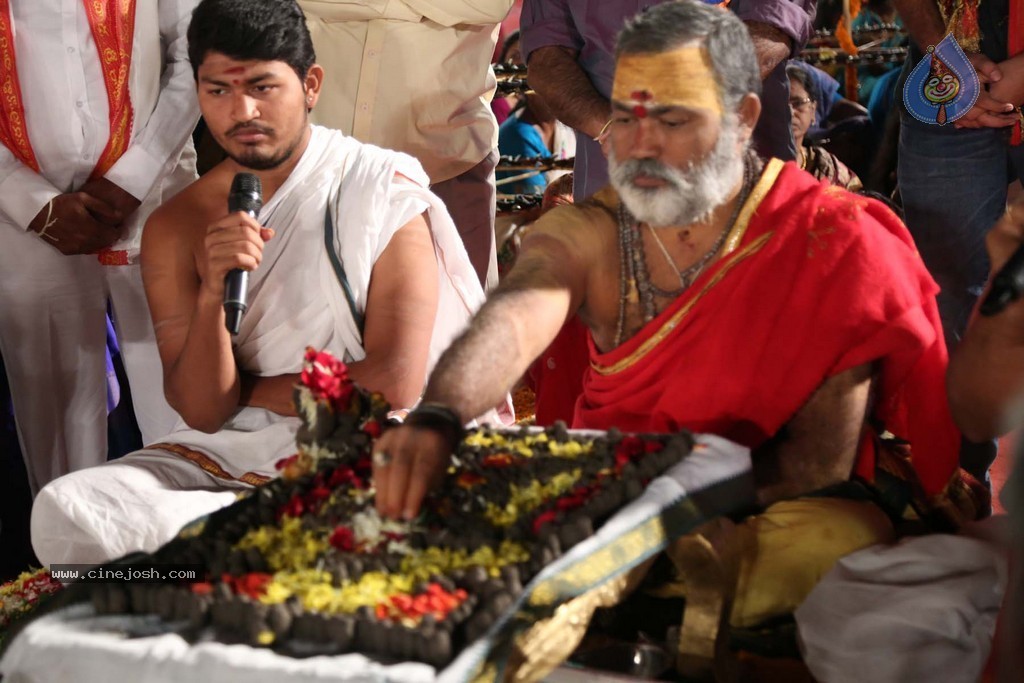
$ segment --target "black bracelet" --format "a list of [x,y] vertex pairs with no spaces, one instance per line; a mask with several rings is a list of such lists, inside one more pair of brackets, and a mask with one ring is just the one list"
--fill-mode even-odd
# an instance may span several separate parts
[[456,412],[447,406],[437,403],[421,403],[406,417],[404,424],[415,427],[428,429],[437,432],[447,439],[452,447],[460,443],[465,435],[465,429],[461,419]]

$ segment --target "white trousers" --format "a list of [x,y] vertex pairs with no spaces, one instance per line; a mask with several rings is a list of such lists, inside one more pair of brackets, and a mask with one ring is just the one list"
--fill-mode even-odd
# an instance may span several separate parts
[[71,473],[49,484],[37,496],[33,505],[31,520],[32,545],[44,568],[54,563],[99,564],[137,551],[152,552],[171,540],[181,528],[197,518],[233,503],[239,493],[253,487],[241,482],[216,478],[191,462],[167,453],[139,451],[103,465]]
[[19,437],[33,494],[62,474],[103,463],[107,453],[105,339],[105,314],[108,298],[112,302],[118,338],[144,443],[154,442],[171,431],[177,417],[164,398],[162,380],[163,374],[138,266],[100,266],[95,256],[64,256],[34,234],[0,221],[0,348],[10,383]]

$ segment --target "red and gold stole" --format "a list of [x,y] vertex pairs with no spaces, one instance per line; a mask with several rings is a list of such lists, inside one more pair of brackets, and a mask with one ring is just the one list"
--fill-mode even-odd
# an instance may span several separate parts
[[[102,177],[122,155],[128,146],[133,122],[133,112],[128,85],[134,34],[135,12],[135,0],[83,0],[87,16],[98,51],[109,103],[110,135],[106,146],[91,174],[92,179]],[[9,0],[0,0],[0,141],[23,163],[38,172],[40,168],[27,132],[23,100],[17,70],[13,30]],[[125,257],[108,251],[100,254],[100,261],[113,265]]]
[[[869,363],[877,372],[874,417],[886,430],[910,442],[913,469],[928,497],[943,492],[957,468],[960,437],[949,412],[945,392],[946,353],[935,297],[937,290],[902,223],[884,205],[820,183],[791,163],[770,162],[740,213],[719,260],[706,270],[674,303],[619,347],[603,353],[591,345],[591,367],[587,370],[574,421],[574,427],[669,432],[681,429],[716,434],[755,449],[776,435],[828,378]],[[867,434],[861,445],[855,473],[871,482],[876,470],[877,444]]]

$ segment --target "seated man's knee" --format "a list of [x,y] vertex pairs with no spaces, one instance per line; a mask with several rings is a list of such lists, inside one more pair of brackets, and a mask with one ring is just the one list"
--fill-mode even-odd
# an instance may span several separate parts
[[891,542],[895,535],[890,519],[877,505],[867,501],[823,497],[782,501],[737,525],[735,532],[740,549],[737,588],[730,620],[733,626],[750,627],[774,617],[792,613],[839,558],[870,545]]
[[89,484],[91,477],[85,476],[87,469],[60,477],[44,487],[34,499],[31,515],[31,538],[34,552],[44,567],[54,563],[97,563],[110,559],[104,556],[102,539],[96,538],[91,530],[82,526],[82,503],[90,499]]

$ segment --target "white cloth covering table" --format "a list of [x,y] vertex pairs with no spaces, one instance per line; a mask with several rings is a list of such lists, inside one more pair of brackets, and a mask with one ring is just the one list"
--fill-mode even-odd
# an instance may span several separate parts
[[[10,645],[0,663],[0,671],[5,683],[107,683],[129,677],[134,683],[179,683],[183,681],[215,681],[219,683],[242,683],[388,681],[461,681],[469,679],[479,664],[488,656],[491,642],[521,603],[516,603],[492,627],[488,635],[471,645],[441,673],[422,663],[384,664],[359,654],[296,659],[264,649],[210,642],[191,644],[175,633],[129,638],[126,633],[159,622],[154,616],[96,616],[90,604],[75,605],[45,616],[28,625]],[[559,575],[599,550],[607,548],[628,533],[661,518],[662,513],[685,502],[687,509],[695,510],[708,500],[692,505],[694,492],[739,481],[740,499],[752,493],[749,450],[718,437],[700,435],[695,451],[663,476],[652,481],[642,496],[622,509],[591,536],[544,569],[524,590],[524,599],[539,582],[557,582]],[[665,544],[664,537],[661,543],[652,543],[646,552],[607,578],[614,578],[662,549]],[[691,526],[704,521],[695,514]]]

